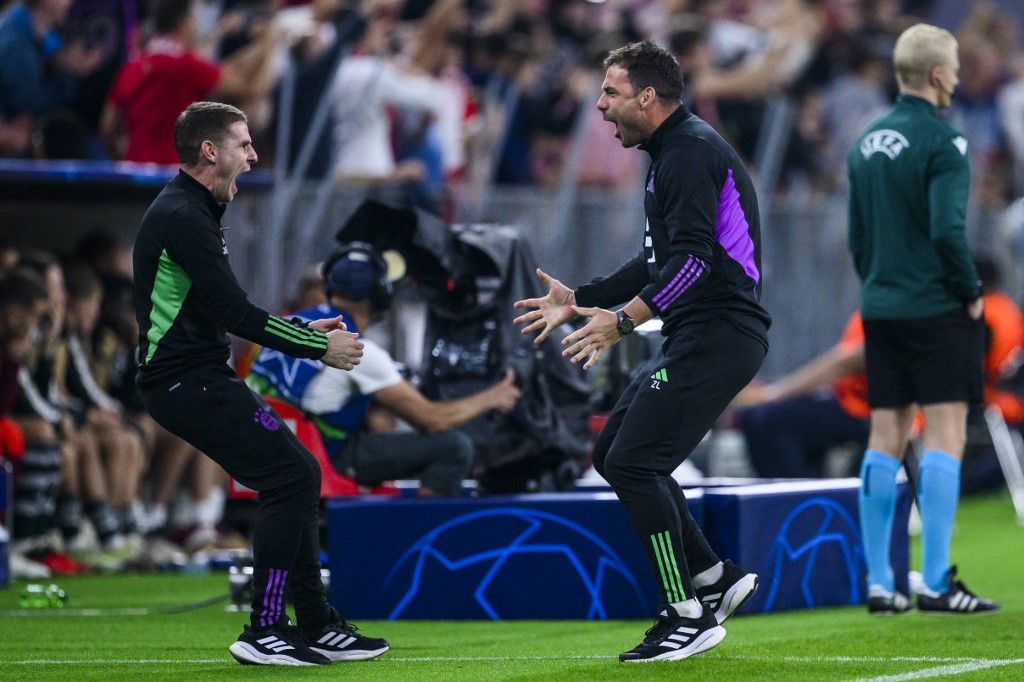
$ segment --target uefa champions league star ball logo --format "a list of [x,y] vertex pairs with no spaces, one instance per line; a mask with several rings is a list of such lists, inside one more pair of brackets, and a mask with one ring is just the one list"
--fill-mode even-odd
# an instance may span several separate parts
[[267,411],[259,407],[254,413],[253,421],[257,423],[264,428],[270,431],[275,431],[279,429],[280,425],[274,415]]
[[426,533],[403,552],[383,582],[386,590],[397,590],[398,599],[388,618],[416,617],[423,602],[438,598],[473,601],[483,616],[493,619],[545,617],[542,612],[557,602],[557,608],[576,610],[572,617],[591,619],[615,618],[624,609],[631,613],[648,611],[648,601],[633,573],[619,555],[597,535],[569,519],[544,511],[513,508],[496,508],[459,515]]
[[[768,587],[762,611],[770,612],[778,601],[781,608],[814,607],[824,605],[819,595],[834,592],[837,584],[846,586],[847,599],[844,604],[854,605],[861,602],[861,578],[863,574],[864,560],[858,523],[846,509],[835,501],[824,497],[815,497],[797,506],[782,523],[768,553],[768,559],[761,573]],[[795,594],[798,603],[791,603]]]

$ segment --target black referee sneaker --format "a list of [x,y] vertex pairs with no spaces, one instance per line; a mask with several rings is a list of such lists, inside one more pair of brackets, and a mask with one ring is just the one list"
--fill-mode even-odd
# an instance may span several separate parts
[[[229,650],[239,662],[275,665],[310,665],[374,657],[389,649],[386,641],[361,636],[326,601],[320,579],[318,521],[320,471],[316,460],[262,400],[228,367],[229,347],[227,332],[295,356],[319,360],[337,368],[350,369],[359,362],[363,346],[338,318],[299,326],[251,305],[230,269],[220,218],[237,191],[236,178],[257,161],[243,111],[228,105],[203,101],[189,106],[177,119],[173,138],[182,165],[178,175],[165,186],[143,217],[134,247],[135,301],[139,327],[138,384],[147,408],[156,421],[209,456],[237,480],[260,493],[253,547],[255,568],[251,623]],[[294,603],[299,629],[290,626],[283,606],[287,587]]]
[[[539,330],[538,342],[578,314],[590,318],[586,325],[565,337],[566,354],[587,367],[637,325],[659,315],[665,340],[661,351],[635,377],[616,404],[593,450],[594,467],[612,485],[648,555],[662,594],[662,610],[643,642],[619,656],[623,662],[682,659],[716,646],[726,636],[721,624],[755,592],[758,577],[716,557],[689,512],[686,499],[671,475],[707,433],[729,402],[756,374],[766,354],[769,316],[759,303],[762,285],[758,209],[752,183],[737,154],[710,126],[681,105],[682,76],[672,55],[645,41],[616,49],[604,60],[607,71],[597,106],[625,147],[641,145],[653,161],[644,183],[647,220],[640,252],[611,275],[572,290],[538,270],[549,291],[545,297],[516,302],[516,307],[536,309],[517,318],[525,332]],[[606,308],[625,303],[616,313]]]

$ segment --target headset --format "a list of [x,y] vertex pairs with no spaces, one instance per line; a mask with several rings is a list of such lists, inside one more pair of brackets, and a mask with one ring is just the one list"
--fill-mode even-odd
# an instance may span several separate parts
[[394,294],[392,282],[388,278],[388,266],[380,252],[367,242],[355,241],[345,245],[330,255],[322,267],[322,273],[325,292],[329,298],[332,292],[329,288],[329,275],[336,264],[343,259],[357,260],[370,263],[376,272],[369,294],[367,297],[373,310],[379,313],[389,310]]

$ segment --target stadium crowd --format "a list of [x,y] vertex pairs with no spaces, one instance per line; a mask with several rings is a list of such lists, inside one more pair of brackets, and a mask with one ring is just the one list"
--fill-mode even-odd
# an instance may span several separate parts
[[[914,22],[943,14],[956,17],[964,86],[956,95],[950,119],[969,139],[978,202],[1005,205],[1024,185],[1024,60],[1020,17],[1000,11],[993,2],[956,3],[943,0],[610,0],[601,3],[578,0],[360,0],[19,0],[0,4],[0,157],[55,159],[107,159],[176,164],[169,136],[174,117],[190,102],[210,98],[235,104],[246,110],[265,166],[281,151],[294,164],[320,101],[329,103],[316,148],[302,173],[357,183],[411,182],[432,198],[465,176],[484,135],[482,108],[495,101],[503,107],[502,133],[491,153],[498,183],[557,183],[578,121],[599,116],[593,107],[601,77],[600,60],[610,47],[647,36],[670,47],[683,68],[690,107],[724,134],[747,160],[754,160],[766,115],[780,98],[792,104],[792,127],[775,191],[798,196],[835,192],[844,183],[843,159],[853,137],[891,100],[896,88],[889,64],[896,35]],[[593,143],[611,136],[607,126],[588,125],[581,183],[631,188],[639,158],[613,146]],[[281,89],[292,93],[291,106],[281,110]],[[284,128],[286,145],[275,139]]]
[[[48,571],[74,573],[93,568],[113,571],[142,558],[144,534],[176,527],[182,530],[173,542],[151,538],[146,547],[149,559],[161,563],[183,560],[182,549],[244,546],[241,539],[218,534],[225,497],[225,474],[213,462],[157,425],[144,410],[134,382],[138,327],[132,310],[130,261],[123,246],[101,234],[86,240],[63,263],[47,252],[5,247],[5,266],[0,273],[0,337],[3,341],[0,377],[1,456],[15,463],[12,573],[41,578]],[[168,508],[180,488],[188,491],[189,504],[179,507],[187,518],[168,518]],[[140,491],[145,480],[147,505],[142,506]]]
[[[647,37],[671,48],[684,72],[687,102],[740,152],[757,175],[758,142],[778,102],[791,104],[792,124],[774,194],[796,198],[843,192],[845,155],[863,126],[892,100],[891,50],[902,29],[957,4],[935,0],[523,0],[309,0],[0,0],[0,157],[20,159],[103,159],[143,163],[177,164],[170,134],[176,117],[191,102],[213,98],[245,109],[263,167],[273,167],[277,156],[294,173],[361,186],[404,185],[420,204],[437,208],[483,161],[499,183],[555,185],[579,129],[585,131],[579,182],[625,192],[634,189],[642,157],[613,143],[594,106],[609,48]],[[98,235],[60,255],[0,244],[0,454],[20,462],[12,569],[23,576],[163,563],[185,551],[247,545],[219,528],[228,481],[217,465],[157,425],[143,410],[134,386],[136,328],[131,301],[131,262],[125,245]],[[970,141],[974,206],[1004,212],[1006,238],[1016,237],[1024,254],[1024,204],[1012,202],[1024,189],[1024,40],[1019,19],[978,1],[956,28],[963,69],[949,119]],[[502,133],[485,128],[484,108],[497,104]],[[801,471],[787,475],[820,475],[820,461]],[[302,154],[306,134],[317,133],[309,154]],[[1013,364],[1009,350],[992,373]],[[745,400],[762,404],[765,391]]]

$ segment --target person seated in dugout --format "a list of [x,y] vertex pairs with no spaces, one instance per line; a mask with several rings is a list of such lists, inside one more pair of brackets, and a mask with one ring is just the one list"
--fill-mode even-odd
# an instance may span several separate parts
[[71,264],[66,268],[67,306],[64,343],[55,359],[54,376],[62,394],[67,400],[78,426],[91,432],[97,444],[102,462],[91,486],[96,486],[99,496],[110,501],[117,524],[114,528],[96,529],[105,550],[120,550],[126,547],[125,540],[129,541],[129,555],[138,549],[139,539],[132,507],[138,500],[139,483],[147,465],[144,436],[127,418],[125,406],[108,393],[106,368],[97,359],[94,337],[100,315],[103,290],[100,280],[91,268],[82,264]]
[[[867,400],[867,380],[865,375],[864,332],[859,311],[855,311],[848,320],[841,338],[832,348],[777,381],[766,384],[752,383],[735,400],[737,420],[744,435],[751,463],[759,476],[771,478],[824,477],[824,458],[829,449],[855,443],[858,452],[863,450],[868,440],[870,410]],[[1024,402],[1020,396],[1002,387],[1003,378],[1017,365],[1024,342],[1024,315],[1010,297],[1000,289],[999,274],[993,262],[978,258],[975,265],[983,283],[985,334],[984,383],[984,404],[998,408],[1009,425],[1024,424]],[[964,489],[976,487],[969,469],[965,472]],[[919,414],[916,429],[920,431],[921,419]]]
[[[284,400],[302,409],[317,425],[335,469],[366,487],[397,479],[420,479],[420,496],[457,496],[474,457],[472,441],[456,428],[478,416],[494,410],[508,414],[521,397],[510,369],[502,380],[475,394],[451,401],[431,401],[401,376],[387,350],[363,336],[364,354],[361,362],[351,371],[339,371],[314,360],[293,358],[265,347],[257,356],[247,380],[257,392]],[[307,321],[341,315],[349,331],[361,333],[383,316],[390,307],[393,293],[386,260],[371,245],[352,242],[330,257],[323,266],[324,288],[328,303],[294,312],[295,316]],[[395,416],[411,425],[415,431],[394,431]]]

